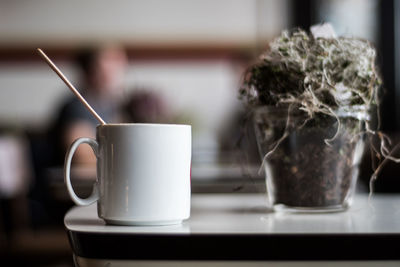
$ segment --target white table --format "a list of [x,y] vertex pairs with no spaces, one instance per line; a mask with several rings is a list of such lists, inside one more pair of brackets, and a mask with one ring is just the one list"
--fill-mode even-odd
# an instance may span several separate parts
[[319,261],[328,261],[333,260],[337,263],[374,260],[374,262],[363,262],[363,266],[370,264],[378,264],[377,260],[385,260],[385,264],[400,265],[400,195],[375,195],[369,203],[366,195],[357,195],[351,208],[346,212],[318,214],[276,213],[266,208],[266,194],[194,194],[192,198],[191,218],[180,225],[155,227],[112,226],[97,217],[96,205],[85,207],[74,207],[66,214],[64,222],[77,263],[81,266],[94,266],[100,264],[112,263],[118,266],[128,266],[133,262],[141,262],[140,266],[155,266],[176,263],[199,261],[194,265],[210,264],[215,266],[216,262],[222,266],[224,261],[232,264],[247,261],[246,266],[261,266],[261,262],[270,262],[276,266],[296,264],[311,266]]

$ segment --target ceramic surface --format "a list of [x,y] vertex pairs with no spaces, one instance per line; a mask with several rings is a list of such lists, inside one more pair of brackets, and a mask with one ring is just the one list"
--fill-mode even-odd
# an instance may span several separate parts
[[[74,142],[67,154],[65,166],[65,181],[72,200],[78,205],[87,205],[97,201],[98,216],[110,224],[133,225],[166,225],[179,223],[190,216],[190,179],[191,157],[191,127],[187,125],[153,124],[109,124],[97,126],[97,139],[81,138]],[[92,147],[97,157],[97,180],[92,195],[87,199],[81,199],[74,193],[70,181],[70,165],[72,156],[76,148],[83,143],[87,143]]]

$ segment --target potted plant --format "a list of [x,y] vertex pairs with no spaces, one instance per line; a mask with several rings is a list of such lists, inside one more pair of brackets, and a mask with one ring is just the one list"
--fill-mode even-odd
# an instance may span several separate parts
[[254,123],[257,140],[262,158],[262,166],[266,173],[267,189],[270,201],[274,207],[300,211],[333,211],[344,210],[350,206],[355,188],[359,166],[364,147],[365,134],[377,135],[377,131],[372,130],[372,111],[377,110],[378,96],[382,83],[375,64],[376,50],[368,41],[353,38],[337,37],[332,34],[327,34],[325,25],[321,35],[321,28],[313,28],[313,35],[300,29],[284,32],[269,44],[269,48],[260,56],[259,60],[249,67],[245,74],[240,92],[240,96],[254,116]]

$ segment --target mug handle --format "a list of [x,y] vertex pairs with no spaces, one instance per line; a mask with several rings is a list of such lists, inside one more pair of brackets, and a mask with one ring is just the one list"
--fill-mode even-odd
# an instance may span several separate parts
[[69,195],[76,205],[84,206],[89,205],[95,202],[99,199],[99,195],[97,187],[97,183],[94,184],[92,193],[88,198],[84,199],[77,196],[72,186],[70,176],[70,172],[72,157],[79,145],[84,143],[89,144],[97,158],[98,156],[98,144],[96,140],[89,138],[77,138],[72,144],[69,148],[66,154],[64,168],[64,180],[68,190]]

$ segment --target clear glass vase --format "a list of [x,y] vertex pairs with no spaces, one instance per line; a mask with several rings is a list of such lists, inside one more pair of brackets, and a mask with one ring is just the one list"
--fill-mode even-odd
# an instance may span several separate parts
[[[263,107],[255,111],[254,123],[256,136],[266,175],[266,183],[269,199],[275,210],[281,210],[311,212],[322,212],[339,211],[347,209],[351,204],[354,193],[364,146],[363,137],[360,133],[363,125],[356,117],[347,115],[340,118],[340,126],[338,132],[338,122],[336,118],[324,115],[308,120],[303,112],[291,113],[288,119],[288,108]],[[334,136],[334,140],[328,140]]]

